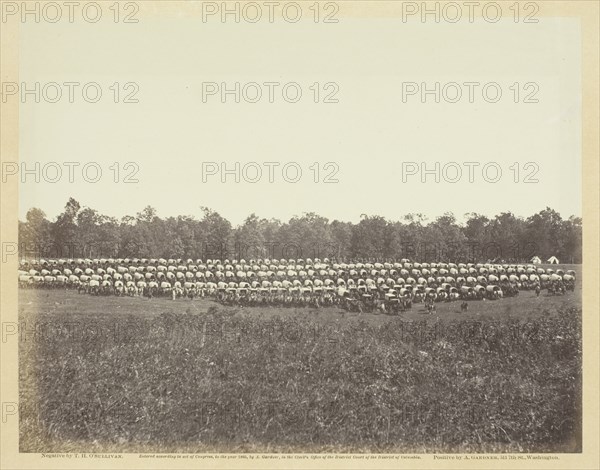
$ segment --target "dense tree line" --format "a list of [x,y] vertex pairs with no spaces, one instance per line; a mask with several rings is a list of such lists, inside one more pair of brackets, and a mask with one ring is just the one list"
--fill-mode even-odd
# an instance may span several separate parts
[[249,215],[242,225],[235,227],[218,213],[202,206],[200,217],[184,216],[158,218],[155,208],[148,206],[134,216],[126,216],[120,219],[99,214],[96,210],[82,206],[72,197],[55,221],[48,220],[44,212],[37,208],[29,209],[25,221],[19,221],[19,248],[21,257],[76,258],[109,257],[220,259],[285,258],[333,258],[340,261],[352,259],[395,260],[406,258],[422,261],[488,261],[525,262],[538,255],[543,261],[554,255],[563,263],[582,263],[582,219],[574,216],[564,220],[554,209],[547,208],[527,218],[517,217],[508,211],[491,218],[475,213],[466,214],[466,222],[460,225],[452,213],[446,213],[430,221],[420,214],[409,214],[396,222],[383,217],[362,215],[358,223],[331,221],[314,213],[294,217],[287,222],[262,218],[254,214]]

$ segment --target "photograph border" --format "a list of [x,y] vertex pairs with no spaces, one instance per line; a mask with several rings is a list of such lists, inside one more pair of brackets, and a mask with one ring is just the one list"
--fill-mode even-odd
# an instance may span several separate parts
[[[320,468],[446,468],[559,469],[566,468],[589,469],[600,468],[599,396],[599,313],[600,309],[599,242],[600,180],[599,111],[600,3],[596,0],[554,1],[538,0],[540,16],[579,18],[581,26],[582,141],[583,233],[583,344],[583,452],[579,454],[504,454],[509,455],[526,455],[526,459],[495,459],[499,454],[370,454],[373,458],[352,459],[352,453],[337,457],[333,454],[202,454],[205,458],[177,459],[154,457],[147,454],[100,454],[84,460],[54,455],[19,453],[19,420],[14,418],[0,423],[0,469],[59,468],[63,469],[96,468],[222,468]],[[2,81],[19,81],[19,23],[0,23],[0,76]],[[19,102],[15,100],[0,105],[0,157],[2,161],[15,161],[19,151]],[[9,261],[0,264],[1,322],[18,322],[17,276],[18,258],[13,256]],[[11,341],[0,345],[1,369],[0,402],[18,402],[18,343]],[[10,179],[1,185],[0,202],[1,240],[18,240],[18,179]],[[388,5],[399,2],[359,0],[336,0],[345,5],[339,12],[357,18],[391,14]],[[162,2],[161,8],[149,8],[159,1],[141,0],[140,15],[160,15],[163,9],[189,8],[190,15],[199,15],[199,9],[184,1]],[[517,0],[495,0],[499,2]],[[465,456],[478,456],[471,459]]]

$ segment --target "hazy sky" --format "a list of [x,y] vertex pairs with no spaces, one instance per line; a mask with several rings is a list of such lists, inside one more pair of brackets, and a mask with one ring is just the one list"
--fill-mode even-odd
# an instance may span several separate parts
[[[420,212],[432,218],[452,210],[460,219],[466,211],[494,215],[507,210],[526,217],[550,205],[564,216],[581,215],[581,163],[580,32],[577,20],[540,18],[539,24],[496,23],[436,24],[403,23],[398,19],[342,19],[336,24],[296,23],[218,24],[181,19],[143,20],[136,24],[25,24],[20,29],[20,81],[28,83],[98,82],[104,94],[98,103],[86,103],[78,86],[71,104],[65,86],[59,103],[33,103],[31,98],[20,106],[20,159],[32,168],[35,162],[57,162],[64,170],[58,183],[28,181],[20,186],[20,218],[34,205],[54,219],[70,196],[102,213],[119,217],[138,212],[146,205],[155,206],[160,216],[200,214],[200,206],[209,206],[237,225],[250,213],[284,220],[311,210],[332,219],[357,221],[363,213],[397,219],[408,212]],[[203,82],[249,83],[279,82],[272,104],[268,102],[268,88],[261,84],[262,101],[223,104],[219,94],[202,100]],[[425,104],[418,93],[403,100],[402,91],[406,81],[421,84],[478,82],[470,104],[467,86],[461,85],[463,96],[456,104],[430,96]],[[202,179],[203,162],[226,163],[230,169],[255,161],[264,171],[258,182],[235,182],[232,174],[224,184],[219,174]],[[456,178],[457,165],[464,171],[457,182],[435,181],[432,174],[423,184],[420,174],[402,177],[409,161],[432,169],[446,165],[448,179]],[[123,90],[124,83],[136,82],[138,103],[114,103],[111,85],[120,83],[120,102],[131,89]],[[320,102],[332,89],[322,87],[327,82],[336,83],[338,103],[314,103],[311,85],[320,83]],[[296,103],[287,103],[281,93],[283,83],[299,83],[303,97]],[[84,182],[81,167],[94,161],[104,172],[97,183]],[[481,88],[489,81],[499,85],[503,95],[497,103],[485,102]],[[285,182],[281,168],[292,161],[303,171],[297,183]],[[126,161],[137,164],[136,183],[124,183]],[[495,178],[495,167],[503,171],[497,183],[485,181],[481,168],[489,163],[487,178]],[[70,183],[65,162],[80,162]],[[274,162],[273,184],[264,162]],[[322,182],[334,168],[336,183]],[[519,103],[514,102],[514,82],[519,83]],[[115,161],[120,166],[119,183],[114,182]],[[256,178],[255,168],[247,166],[247,177]],[[447,99],[454,99],[455,89],[447,86]],[[538,103],[522,102],[531,92]],[[290,166],[286,177],[293,180],[296,171]],[[473,179],[465,162],[473,162]],[[539,182],[523,183],[528,175]],[[487,89],[492,100],[496,85]],[[246,88],[251,99],[255,90]],[[314,181],[317,165],[319,182]]]

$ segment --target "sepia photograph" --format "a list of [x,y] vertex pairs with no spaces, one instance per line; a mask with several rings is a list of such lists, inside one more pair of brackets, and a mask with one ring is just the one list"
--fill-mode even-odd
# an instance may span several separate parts
[[598,468],[598,54],[599,2],[218,1],[151,1],[1,2],[1,60],[2,300],[2,468]]

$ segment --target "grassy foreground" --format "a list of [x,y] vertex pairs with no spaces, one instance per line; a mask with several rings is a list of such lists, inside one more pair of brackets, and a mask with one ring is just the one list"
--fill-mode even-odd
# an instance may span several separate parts
[[20,338],[20,452],[211,452],[581,452],[581,311],[574,308],[524,321],[512,318],[493,324],[470,321],[431,322],[395,320],[381,324],[339,320],[325,325],[309,319],[277,316],[268,319],[242,315],[236,311],[213,307],[201,314],[167,313],[150,318],[121,314],[116,321],[107,316],[88,322],[71,323],[72,317],[57,315]]

